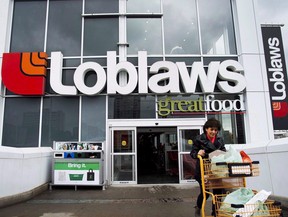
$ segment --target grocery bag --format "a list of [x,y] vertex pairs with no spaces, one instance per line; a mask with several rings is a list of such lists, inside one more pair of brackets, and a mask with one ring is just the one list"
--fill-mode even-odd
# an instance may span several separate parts
[[258,201],[257,202],[257,208],[254,212],[252,216],[269,216],[270,214],[269,210],[267,206],[264,202]]
[[218,155],[211,158],[211,163],[223,162],[227,162],[231,163],[232,162],[240,162],[238,163],[242,162],[242,158],[241,155],[235,148],[231,147],[230,147],[228,151],[223,153],[223,154]]
[[254,193],[251,189],[247,188],[239,188],[226,196],[220,208],[221,211],[227,211],[228,213],[235,212],[239,209],[237,208],[231,207],[231,204],[242,205],[246,204],[255,194]]
[[[228,151],[223,153],[216,156],[211,157],[211,171],[215,177],[227,177],[229,172],[228,171],[228,165],[226,164],[225,163],[242,163],[242,158],[240,154],[235,148],[231,147],[230,147]],[[224,164],[219,165],[219,163],[224,163]]]

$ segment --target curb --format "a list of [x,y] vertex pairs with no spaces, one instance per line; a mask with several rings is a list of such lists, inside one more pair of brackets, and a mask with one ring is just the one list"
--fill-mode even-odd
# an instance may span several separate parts
[[50,184],[46,183],[42,185],[28,191],[21,193],[13,195],[0,198],[0,208],[6,207],[14,204],[26,201],[47,190],[49,185]]

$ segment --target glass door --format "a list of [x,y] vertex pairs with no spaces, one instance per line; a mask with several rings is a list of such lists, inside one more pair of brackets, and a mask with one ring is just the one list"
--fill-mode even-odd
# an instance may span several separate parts
[[178,127],[178,133],[179,139],[178,137],[179,145],[179,175],[180,183],[186,183],[195,182],[194,176],[195,172],[195,168],[196,160],[194,159],[190,156],[190,152],[192,148],[193,143],[193,139],[202,132],[202,127],[200,126],[198,127],[194,126],[196,127],[192,127],[186,128]]
[[136,133],[136,128],[112,128],[111,137],[112,135],[111,142],[111,146],[112,144],[111,150],[112,150],[111,154],[112,164],[112,175],[111,179],[113,184],[137,184],[136,150],[136,141],[135,137]]

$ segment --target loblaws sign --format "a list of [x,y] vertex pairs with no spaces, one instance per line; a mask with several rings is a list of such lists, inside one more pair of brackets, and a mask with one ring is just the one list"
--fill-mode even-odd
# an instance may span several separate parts
[[[246,87],[246,81],[243,73],[244,69],[239,62],[232,60],[226,60],[222,62],[216,61],[209,62],[207,73],[206,73],[202,62],[193,62],[190,73],[185,62],[158,61],[152,65],[148,71],[147,56],[147,51],[138,51],[138,71],[132,63],[125,61],[117,63],[116,51],[107,51],[107,73],[104,68],[96,62],[87,62],[83,63],[76,68],[74,75],[74,85],[70,86],[62,84],[63,56],[61,52],[51,52],[50,83],[51,88],[57,93],[61,95],[77,95],[78,91],[86,95],[96,95],[102,92],[105,87],[107,87],[107,94],[118,94],[127,95],[136,92],[140,94],[154,93],[159,94],[171,93],[176,94],[192,94],[196,92],[196,86],[199,83],[203,93],[213,93],[216,86],[224,93],[228,93],[233,94],[242,92]],[[2,72],[2,80],[7,89],[19,95],[45,95],[45,84],[47,56],[45,52],[34,53],[7,53],[3,54]],[[97,76],[97,80],[94,86],[86,86],[85,81],[86,73],[93,71]],[[123,85],[118,83],[118,73],[125,71],[128,75],[127,83]],[[164,85],[160,85],[163,80],[170,81]],[[184,92],[180,90],[180,82],[181,82]],[[30,67],[22,67],[26,65]]]

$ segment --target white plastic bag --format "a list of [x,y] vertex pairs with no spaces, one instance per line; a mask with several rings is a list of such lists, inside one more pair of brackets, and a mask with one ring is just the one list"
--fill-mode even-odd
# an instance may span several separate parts
[[231,146],[228,151],[223,153],[223,154],[218,155],[211,158],[211,163],[224,162],[228,162],[230,163],[235,162],[240,163],[242,162],[242,158],[240,152],[239,153],[236,149]]
[[221,163],[219,162],[226,163],[240,163],[242,162],[242,158],[240,154],[235,148],[231,147],[230,147],[228,151],[221,154],[217,155],[211,157],[211,171],[215,177],[227,177],[229,172],[228,171],[228,165],[216,165],[216,163]]
[[240,214],[241,214],[242,217],[249,217],[253,215],[253,213],[256,213],[255,217],[256,215],[257,217],[257,209],[259,209],[260,205],[265,202],[271,193],[264,190],[261,190],[253,197],[248,201],[247,202],[245,206],[244,204],[244,208],[241,208],[236,211],[233,215],[233,217],[235,217]]

